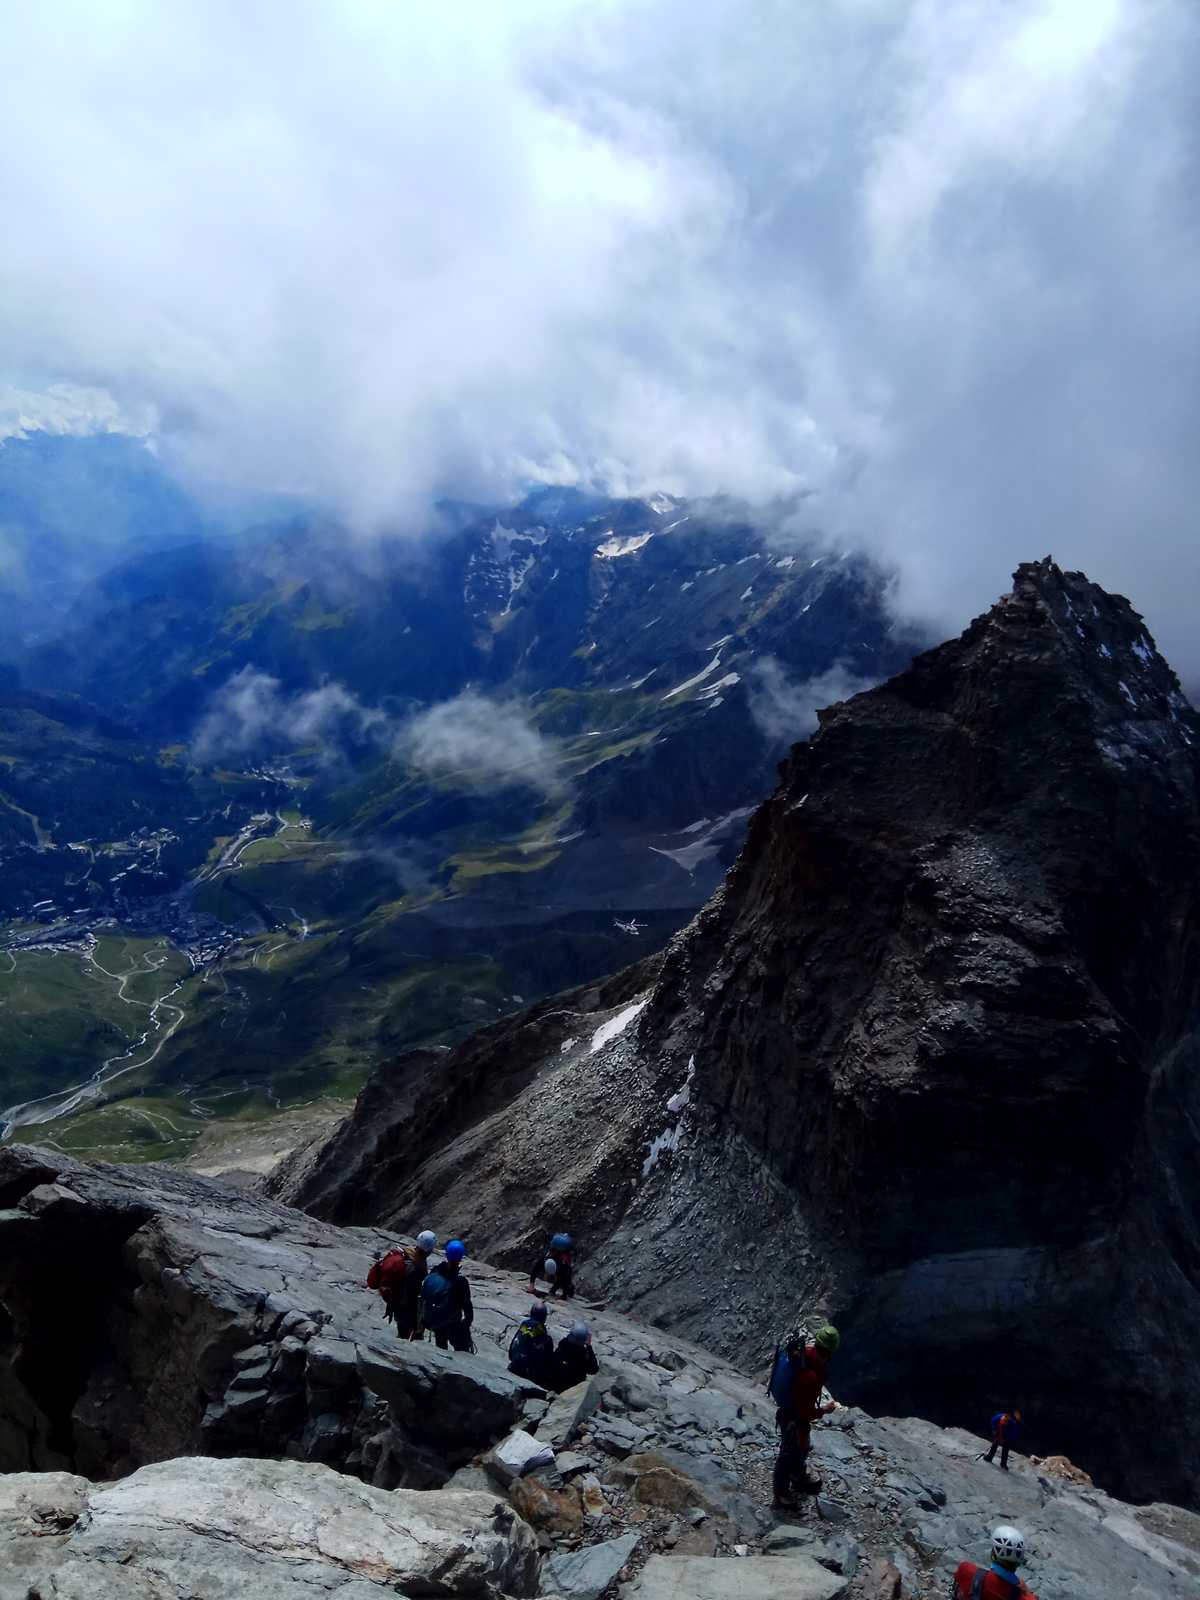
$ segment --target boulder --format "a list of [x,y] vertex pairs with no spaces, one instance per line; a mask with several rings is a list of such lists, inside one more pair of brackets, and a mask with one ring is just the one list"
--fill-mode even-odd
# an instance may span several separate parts
[[622,1596],[634,1600],[841,1600],[849,1594],[849,1579],[830,1572],[806,1555],[798,1554],[787,1560],[750,1556],[735,1560],[651,1556],[635,1581],[622,1588]]
[[541,1594],[562,1596],[566,1600],[598,1600],[633,1555],[639,1543],[639,1535],[631,1533],[618,1538],[593,1545],[574,1552],[553,1555],[546,1560],[542,1575]]
[[558,1449],[569,1442],[579,1424],[592,1414],[600,1400],[600,1389],[595,1377],[591,1377],[554,1398],[545,1417],[538,1425],[538,1435]]
[[493,1588],[518,1597],[534,1593],[537,1545],[531,1530],[496,1496],[447,1492],[383,1491],[309,1463],[193,1458],[150,1465],[116,1484],[94,1485],[67,1475],[14,1474],[0,1480],[0,1600],[26,1600],[31,1595],[77,1600],[222,1600],[240,1592],[260,1600],[311,1600],[316,1593],[336,1592],[339,1600],[377,1600],[382,1590],[405,1594],[474,1595]]
[[558,1490],[548,1487],[531,1476],[518,1478],[510,1487],[509,1498],[514,1508],[522,1518],[535,1528],[557,1533],[575,1534],[582,1528],[584,1516],[580,1493],[572,1490]]
[[554,1460],[554,1453],[551,1447],[523,1430],[516,1429],[499,1442],[484,1458],[483,1467],[506,1486],[535,1467]]

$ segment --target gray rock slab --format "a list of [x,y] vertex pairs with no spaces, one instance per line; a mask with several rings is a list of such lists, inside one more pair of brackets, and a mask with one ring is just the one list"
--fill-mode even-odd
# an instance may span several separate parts
[[598,1600],[635,1552],[639,1542],[638,1534],[628,1534],[618,1538],[597,1544],[572,1552],[551,1556],[545,1563],[541,1583],[541,1593],[559,1595],[566,1600]]
[[[108,1600],[122,1594],[135,1600],[225,1600],[239,1592],[261,1600],[315,1600],[335,1591],[340,1600],[377,1600],[380,1593],[471,1595],[493,1588],[519,1597],[533,1593],[537,1563],[536,1536],[497,1496],[455,1492],[382,1491],[312,1463],[192,1458],[151,1465],[113,1485],[92,1485],[65,1475],[11,1474],[0,1493],[0,1600],[27,1600],[31,1592],[67,1600]],[[54,1530],[54,1537],[29,1537],[41,1521],[43,1534]]]
[[763,1556],[734,1559],[652,1556],[635,1580],[621,1589],[622,1596],[634,1600],[841,1600],[849,1594],[849,1579],[829,1571],[806,1555],[798,1553],[786,1560]]

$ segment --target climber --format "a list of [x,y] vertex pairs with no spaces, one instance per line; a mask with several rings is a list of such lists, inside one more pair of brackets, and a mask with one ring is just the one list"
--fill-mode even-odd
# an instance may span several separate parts
[[529,1294],[536,1294],[536,1280],[543,1277],[549,1284],[548,1297],[560,1293],[565,1300],[574,1294],[573,1267],[573,1240],[570,1234],[556,1233],[551,1237],[548,1247],[534,1263],[529,1277]]
[[546,1326],[548,1309],[544,1302],[536,1300],[520,1325],[509,1346],[509,1371],[544,1388],[553,1388],[554,1341]]
[[398,1337],[410,1340],[421,1337],[420,1308],[421,1288],[428,1270],[428,1257],[437,1246],[437,1237],[431,1230],[424,1230],[416,1236],[415,1245],[394,1247],[377,1259],[368,1272],[367,1286],[378,1291],[384,1303],[386,1320],[394,1321]]
[[1025,1538],[1016,1528],[1001,1525],[992,1534],[992,1565],[985,1569],[970,1561],[961,1562],[956,1571],[949,1600],[1018,1600],[1038,1600],[1015,1571],[1025,1556]]
[[993,1415],[991,1420],[992,1440],[990,1449],[980,1458],[990,1463],[994,1460],[997,1449],[1001,1452],[1001,1469],[1008,1471],[1008,1458],[1010,1449],[1019,1435],[1021,1427],[1021,1413],[1018,1408]]
[[424,1327],[433,1333],[437,1347],[444,1350],[450,1347],[461,1352],[474,1352],[475,1347],[472,1336],[473,1308],[469,1283],[461,1271],[461,1264],[467,1250],[459,1239],[450,1239],[445,1248],[445,1259],[429,1272],[421,1287],[421,1321]]
[[562,1393],[585,1381],[588,1376],[596,1374],[599,1370],[598,1361],[592,1345],[592,1335],[586,1323],[576,1321],[555,1349],[552,1386],[557,1392]]
[[813,1421],[836,1410],[836,1402],[820,1403],[828,1363],[840,1345],[840,1336],[836,1328],[826,1324],[807,1346],[797,1333],[789,1337],[782,1352],[785,1362],[778,1355],[769,1388],[778,1405],[776,1420],[782,1434],[773,1477],[774,1504],[777,1509],[796,1510],[797,1502],[793,1496],[793,1487],[798,1485],[802,1493],[815,1494],[821,1487],[820,1480],[807,1475],[807,1461],[811,1448],[811,1425]]

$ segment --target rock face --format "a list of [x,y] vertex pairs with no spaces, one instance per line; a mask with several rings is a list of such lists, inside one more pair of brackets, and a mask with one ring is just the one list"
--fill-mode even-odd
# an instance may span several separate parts
[[0,1153],[0,1469],[69,1469],[93,1478],[126,1473],[148,1463],[186,1454],[280,1456],[325,1463],[384,1487],[441,1485],[458,1466],[512,1429],[541,1390],[508,1374],[498,1344],[467,1368],[430,1344],[400,1342],[381,1319],[379,1298],[362,1288],[367,1269],[386,1241],[377,1234],[336,1230],[285,1208],[173,1168],[89,1166],[24,1146],[1,1149]]
[[[653,1319],[751,1359],[798,1317],[834,1315],[848,1334],[837,1368],[841,1390],[863,1404],[979,1423],[997,1408],[1024,1403],[1030,1448],[1065,1453],[1108,1488],[1200,1504],[1196,1327],[1200,1311],[1200,1056],[1195,1025],[1200,1005],[1200,722],[1129,604],[1047,561],[1019,568],[1012,593],[968,629],[881,687],[824,713],[818,735],[794,751],[721,892],[668,949],[660,970],[561,998],[476,1037],[426,1071],[419,1103],[407,1078],[374,1082],[365,1101],[403,1162],[365,1194],[319,1154],[281,1180],[280,1191],[321,1213],[404,1223],[468,1218],[476,1249],[521,1263],[547,1229],[569,1224],[585,1243],[583,1276]],[[366,1136],[362,1120],[351,1120],[341,1145]]]
[[[600,1373],[554,1404],[504,1371],[504,1351],[528,1300],[521,1276],[470,1259],[477,1353],[460,1355],[394,1340],[361,1282],[380,1235],[331,1226],[171,1169],[86,1167],[44,1151],[0,1150],[0,1292],[6,1341],[0,1365],[0,1600],[227,1600],[236,1593],[288,1600],[309,1594],[363,1600],[372,1594],[612,1596],[614,1582],[654,1594],[855,1596],[874,1563],[904,1574],[904,1596],[945,1593],[954,1564],[982,1552],[995,1521],[1016,1520],[1030,1540],[1029,1582],[1044,1600],[1191,1600],[1200,1579],[1200,1518],[1168,1505],[1132,1510],[1098,1490],[1040,1476],[1019,1456],[1008,1474],[979,1462],[980,1438],[910,1420],[877,1420],[846,1406],[815,1430],[813,1464],[824,1482],[819,1500],[778,1526],[767,1508],[777,1435],[763,1384],[687,1341],[590,1303],[551,1307],[550,1331],[560,1339],[581,1309],[591,1325]],[[77,1317],[60,1321],[52,1286],[74,1261]],[[516,1477],[495,1469],[499,1457],[520,1463]]]
[[377,1600],[381,1593],[451,1596],[501,1592],[517,1597],[534,1594],[539,1561],[534,1533],[502,1501],[483,1495],[450,1492],[380,1491],[320,1466],[288,1462],[192,1458],[149,1466],[117,1484],[97,1485],[68,1474],[12,1474],[0,1478],[0,1600],[27,1600],[33,1595],[94,1600],[222,1600],[238,1591],[263,1600],[334,1596],[339,1600]]

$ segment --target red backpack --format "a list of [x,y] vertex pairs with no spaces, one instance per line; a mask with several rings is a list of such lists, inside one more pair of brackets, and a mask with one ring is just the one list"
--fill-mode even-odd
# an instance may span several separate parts
[[402,1297],[404,1281],[410,1269],[415,1266],[415,1254],[410,1247],[396,1247],[385,1253],[383,1257],[374,1263],[368,1273],[366,1283],[368,1288],[378,1290],[386,1304]]

